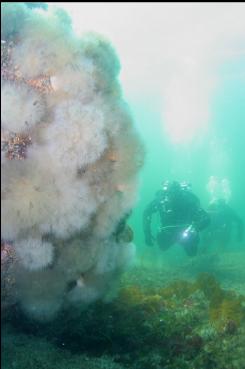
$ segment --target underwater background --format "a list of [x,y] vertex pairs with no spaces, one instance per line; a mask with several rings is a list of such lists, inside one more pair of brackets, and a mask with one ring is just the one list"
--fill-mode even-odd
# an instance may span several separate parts
[[[137,104],[130,103],[136,117],[135,121],[147,147],[147,157],[141,175],[140,199],[131,219],[131,223],[135,231],[135,238],[140,246],[144,244],[144,236],[142,232],[142,213],[148,202],[153,198],[156,191],[161,188],[161,183],[167,179],[183,181],[187,180],[191,182],[195,193],[199,196],[202,205],[206,207],[210,199],[206,186],[210,177],[214,172],[219,178],[227,177],[232,185],[232,194],[230,202],[244,220],[245,201],[244,196],[245,177],[242,169],[245,164],[245,156],[243,152],[245,133],[245,109],[242,108],[245,102],[245,85],[240,76],[236,77],[231,73],[230,77],[223,73],[222,79],[214,97],[210,103],[212,111],[212,120],[205,135],[197,131],[196,138],[192,143],[172,145],[170,138],[162,134],[164,122],[160,114],[161,108],[161,102],[157,96],[151,100],[147,99]],[[232,66],[236,69],[244,71],[245,61],[241,60]],[[229,251],[243,249],[243,245],[229,245]],[[174,250],[179,254],[181,250]]]
[[[228,179],[230,193],[229,204],[245,223],[245,152],[245,55],[244,4],[174,4],[78,3],[56,3],[70,14],[76,32],[94,31],[108,38],[118,55],[121,66],[119,80],[124,98],[128,104],[139,139],[134,139],[135,147],[144,145],[144,163],[137,173],[139,178],[135,203],[127,223],[131,228],[135,250],[134,261],[126,268],[105,276],[111,280],[115,278],[117,285],[97,287],[107,291],[105,299],[99,296],[85,309],[69,305],[55,314],[50,322],[35,320],[35,314],[27,314],[17,304],[2,312],[2,367],[8,369],[44,368],[99,369],[245,369],[245,241],[236,242],[234,229],[231,242],[222,250],[201,242],[196,257],[189,258],[178,244],[163,252],[155,245],[149,248],[145,243],[143,224],[143,212],[165,180],[187,181],[191,183],[193,192],[197,195],[203,208],[207,209],[212,196],[206,187],[212,175],[219,180]],[[153,232],[158,230],[159,220],[156,216],[153,220]],[[118,258],[127,258],[123,253]]]

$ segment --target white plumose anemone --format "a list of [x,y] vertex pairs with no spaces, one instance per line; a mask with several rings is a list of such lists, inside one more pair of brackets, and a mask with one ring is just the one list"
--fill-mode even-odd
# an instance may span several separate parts
[[101,105],[95,103],[88,105],[82,106],[79,101],[74,99],[66,101],[58,106],[54,113],[54,120],[48,127],[46,131],[45,140],[47,144],[47,148],[53,158],[63,167],[73,168],[76,172],[80,168],[84,167],[94,162],[100,158],[107,146],[107,136],[104,128],[105,124]]
[[35,125],[40,122],[44,115],[45,111],[45,106],[44,101],[40,94],[35,91],[27,86],[23,84],[16,85],[18,84],[7,82],[2,83],[1,96],[1,114],[2,126],[3,128],[16,133],[19,133],[31,129]]
[[67,65],[62,69],[57,71],[55,75],[51,76],[51,84],[54,90],[58,92],[61,91],[66,93],[73,98],[77,98],[78,96],[81,101],[85,103],[91,101],[94,97],[95,93],[94,66],[90,59],[81,57],[80,60],[75,60],[71,63]]
[[2,192],[3,194],[1,211],[2,217],[1,229],[3,238],[13,240],[17,239],[23,233],[30,229],[34,228],[43,234],[48,233],[53,233],[59,237],[66,237],[86,226],[89,222],[91,216],[96,209],[96,203],[87,182],[80,181],[68,176],[64,173],[57,174],[52,165],[52,161],[49,162],[50,166],[46,166],[46,162],[40,162],[42,155],[35,157],[33,152],[33,156],[20,163],[15,161],[11,161],[4,171],[2,182]]
[[16,262],[13,266],[13,276],[16,282],[15,291],[20,305],[26,314],[37,320],[46,321],[54,318],[61,309],[75,304],[82,309],[93,302],[104,297],[111,286],[116,284],[120,274],[133,258],[135,246],[114,234],[119,224],[135,204],[137,184],[136,175],[142,163],[142,145],[134,129],[131,114],[123,98],[118,78],[120,63],[111,44],[100,35],[88,33],[79,38],[73,31],[70,18],[65,11],[49,7],[47,11],[38,8],[38,2],[32,10],[26,3],[5,3],[2,19],[4,40],[3,44],[2,103],[2,124],[4,137],[2,161],[2,187],[1,228],[3,240],[13,243],[16,253]]
[[30,239],[25,239],[15,243],[16,254],[21,264],[28,270],[33,271],[43,269],[51,264],[53,260],[54,255],[54,251],[52,243],[47,242],[42,242],[42,239],[28,238]]

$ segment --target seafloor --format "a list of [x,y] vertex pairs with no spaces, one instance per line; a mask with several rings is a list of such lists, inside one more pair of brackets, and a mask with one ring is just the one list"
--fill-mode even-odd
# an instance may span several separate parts
[[222,255],[203,255],[174,267],[161,261],[153,262],[143,258],[129,271],[122,276],[119,289],[114,299],[107,298],[106,302],[98,302],[82,313],[76,311],[62,312],[53,323],[42,324],[26,319],[18,310],[2,319],[2,369],[9,369],[161,369],[245,369],[245,252],[230,252]]

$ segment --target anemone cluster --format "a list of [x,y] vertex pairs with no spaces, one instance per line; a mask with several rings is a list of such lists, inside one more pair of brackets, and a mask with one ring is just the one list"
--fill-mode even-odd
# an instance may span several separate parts
[[137,174],[143,163],[144,149],[133,124],[133,120],[128,107],[124,100],[118,79],[120,64],[112,45],[101,36],[90,32],[79,37],[73,32],[71,20],[66,12],[58,8],[47,9],[28,5],[34,3],[2,3],[1,75],[1,95],[2,111],[1,126],[2,212],[2,244],[12,245],[15,255],[14,275],[17,299],[24,311],[39,320],[51,319],[62,308],[75,304],[82,307],[104,296],[111,283],[130,261],[134,253],[133,241],[124,236],[127,231],[125,219],[134,205],[137,197]]

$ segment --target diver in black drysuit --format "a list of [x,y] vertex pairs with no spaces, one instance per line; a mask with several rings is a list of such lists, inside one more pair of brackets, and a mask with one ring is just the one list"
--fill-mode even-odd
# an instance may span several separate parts
[[236,234],[236,240],[239,244],[243,241],[244,233],[244,225],[242,220],[232,208],[228,205],[224,199],[217,199],[210,204],[208,208],[208,214],[209,212],[211,222],[205,233],[205,241],[208,243],[216,243],[219,248],[225,249],[231,240],[232,230],[233,232],[233,226],[235,226]]
[[153,245],[154,241],[151,231],[151,220],[154,213],[159,213],[160,217],[161,226],[157,235],[156,240],[159,246],[162,250],[166,250],[175,243],[182,245],[189,256],[195,256],[197,252],[197,248],[200,238],[198,233],[209,225],[209,215],[201,208],[199,199],[190,191],[190,186],[184,183],[182,185],[175,181],[171,182],[164,182],[163,189],[157,192],[155,198],[146,208],[143,215],[143,225],[146,245],[151,246]]

